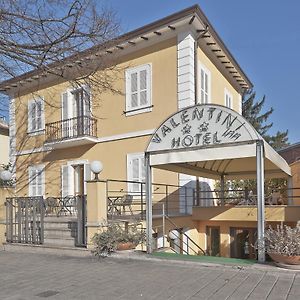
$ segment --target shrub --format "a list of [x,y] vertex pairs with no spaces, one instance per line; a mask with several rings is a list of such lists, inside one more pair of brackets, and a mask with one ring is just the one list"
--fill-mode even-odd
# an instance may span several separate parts
[[294,229],[289,226],[285,225],[277,225],[276,229],[269,227],[265,232],[265,248],[267,253],[272,253],[284,255],[289,256],[296,256],[300,255],[300,225],[298,224]]
[[119,243],[123,243],[130,242],[134,244],[135,246],[145,241],[145,233],[143,229],[138,228],[137,224],[130,225],[127,230],[119,224],[109,224],[105,225],[100,233],[96,233],[92,239],[95,248],[91,252],[96,256],[101,257],[105,257],[109,255],[117,249]]

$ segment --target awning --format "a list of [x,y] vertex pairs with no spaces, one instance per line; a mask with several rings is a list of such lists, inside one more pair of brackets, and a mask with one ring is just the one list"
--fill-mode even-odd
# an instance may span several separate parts
[[256,151],[257,143],[262,143],[264,151],[264,165],[265,177],[270,178],[283,178],[291,175],[290,168],[284,159],[263,139],[246,119],[235,111],[223,106],[211,104],[201,104],[188,107],[181,110],[172,115],[161,124],[151,138],[146,151],[149,155],[150,161],[150,165],[156,168],[202,177],[218,179],[224,174],[226,179],[239,179],[256,178]]

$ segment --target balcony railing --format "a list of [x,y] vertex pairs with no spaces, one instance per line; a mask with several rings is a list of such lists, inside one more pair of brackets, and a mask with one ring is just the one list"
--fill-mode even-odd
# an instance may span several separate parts
[[46,124],[45,128],[46,130],[46,143],[62,141],[63,140],[72,139],[80,137],[97,137],[97,121],[95,118],[88,116],[80,116],[78,117],[72,118],[54,122]]

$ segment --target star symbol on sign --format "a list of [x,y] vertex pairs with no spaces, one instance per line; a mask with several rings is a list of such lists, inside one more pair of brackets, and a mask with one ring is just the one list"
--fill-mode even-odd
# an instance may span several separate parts
[[205,122],[201,124],[198,128],[200,132],[207,132],[208,131],[208,127],[209,123]]
[[189,134],[191,130],[191,126],[188,124],[186,124],[181,131],[182,131],[183,134]]

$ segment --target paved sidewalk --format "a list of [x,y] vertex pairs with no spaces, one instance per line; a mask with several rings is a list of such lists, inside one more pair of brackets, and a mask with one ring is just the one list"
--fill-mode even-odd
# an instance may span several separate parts
[[71,257],[42,254],[19,253],[0,251],[0,299],[109,299],[219,299],[275,299],[300,299],[300,274],[292,271],[281,271],[277,269],[260,269],[214,266],[204,266],[200,264],[187,264],[168,261],[152,260],[135,260],[127,258],[111,258],[99,260],[92,257]]

